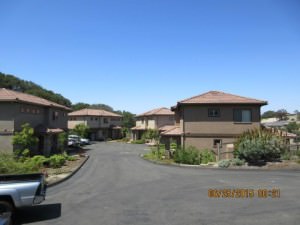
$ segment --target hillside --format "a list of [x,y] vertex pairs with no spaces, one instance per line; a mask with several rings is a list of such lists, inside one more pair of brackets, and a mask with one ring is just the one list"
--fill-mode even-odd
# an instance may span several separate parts
[[26,81],[18,78],[18,77],[12,75],[6,74],[0,72],[0,87],[14,90],[19,91],[36,96],[46,99],[65,106],[69,107],[73,106],[70,100],[57,93],[55,93],[52,91],[46,89],[30,81]]

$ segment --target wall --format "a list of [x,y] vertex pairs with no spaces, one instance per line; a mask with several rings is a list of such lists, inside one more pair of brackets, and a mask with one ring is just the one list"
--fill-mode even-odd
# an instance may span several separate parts
[[[260,107],[256,106],[241,106],[243,107],[235,106],[185,106],[183,109],[183,113],[184,119],[183,128],[186,134],[232,134],[234,135],[239,134],[249,129],[260,128]],[[233,110],[238,108],[246,109],[250,109],[252,113],[252,123],[237,123],[233,121]],[[220,108],[220,117],[208,117],[208,108]]]

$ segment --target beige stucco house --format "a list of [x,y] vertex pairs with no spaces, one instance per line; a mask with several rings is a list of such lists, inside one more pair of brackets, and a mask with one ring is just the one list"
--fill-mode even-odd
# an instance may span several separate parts
[[218,91],[212,91],[180,101],[172,109],[175,113],[176,126],[173,127],[173,130],[168,130],[162,133],[163,138],[171,137],[176,138],[180,137],[182,147],[194,146],[199,149],[216,149],[218,145],[220,146],[233,143],[236,137],[243,133],[244,131],[260,127],[260,110],[261,106],[266,105],[266,101],[234,95]]
[[167,108],[161,107],[163,108],[160,108],[154,109],[138,115],[136,117],[136,126],[131,129],[132,133],[132,139],[135,140],[141,139],[142,135],[149,129],[156,129],[162,132],[163,131],[168,128],[169,125],[174,125],[175,121],[174,112]]
[[92,140],[106,140],[109,138],[113,139],[117,139],[122,138],[121,126],[122,124],[122,116],[118,114],[104,110],[100,109],[90,109],[87,108],[72,112],[68,114],[68,127],[71,131],[78,124],[85,124],[90,128],[89,137]]
[[56,152],[58,145],[58,134],[67,130],[67,114],[70,110],[70,109],[62,105],[31,95],[2,88],[0,88],[0,150],[8,152],[12,152],[14,148],[12,144],[12,139],[14,132],[20,131],[22,124],[29,123],[32,128],[34,128],[36,136],[39,138],[38,146],[33,146],[33,149],[36,153],[41,154],[48,155],[53,152]]

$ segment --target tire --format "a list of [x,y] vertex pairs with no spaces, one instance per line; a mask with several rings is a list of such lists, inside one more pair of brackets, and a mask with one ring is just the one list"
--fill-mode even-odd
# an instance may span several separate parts
[[0,200],[0,222],[4,223],[6,225],[12,225],[13,223],[13,219],[14,207],[12,203],[10,201]]

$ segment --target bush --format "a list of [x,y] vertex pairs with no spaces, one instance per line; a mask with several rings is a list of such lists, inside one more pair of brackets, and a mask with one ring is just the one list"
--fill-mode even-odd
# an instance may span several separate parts
[[0,174],[19,174],[34,173],[39,171],[39,167],[37,165],[30,161],[20,162],[22,161],[17,161],[13,155],[9,154],[1,153],[0,156]]
[[165,157],[165,149],[163,148],[158,149],[154,147],[152,147],[150,152],[144,155],[144,158],[154,160],[162,160],[163,158],[164,155]]
[[238,158],[244,159],[248,162],[256,162],[260,160],[269,161],[280,158],[280,154],[283,150],[282,145],[282,139],[278,137],[269,131],[256,129],[257,130],[248,131],[242,134],[238,139],[235,144],[235,148]]
[[137,140],[130,142],[133,144],[145,144],[145,140],[140,139],[142,140]]
[[217,159],[215,159],[215,154],[211,151],[207,149],[205,149],[200,153],[201,155],[201,164],[207,164],[209,162],[213,162]]
[[50,166],[54,168],[59,168],[64,165],[64,164],[66,160],[65,156],[63,155],[59,155],[55,154],[57,155],[53,155],[49,158]]
[[46,156],[39,155],[37,155],[31,158],[28,158],[26,161],[30,162],[39,167],[39,168],[49,163],[50,159],[45,157]]
[[235,159],[230,160],[231,165],[234,166],[243,166],[245,164],[245,160],[242,160],[238,158],[233,158]]
[[170,145],[170,149],[175,149],[176,150],[178,146],[177,145],[175,142],[172,142]]
[[230,160],[222,160],[218,162],[218,166],[221,168],[228,168],[230,165],[231,164]]

